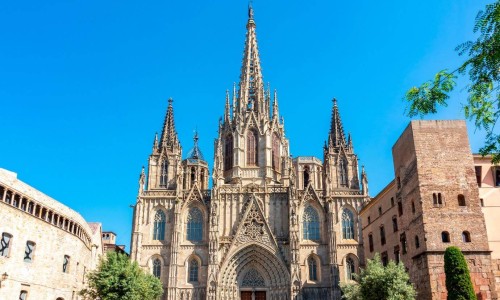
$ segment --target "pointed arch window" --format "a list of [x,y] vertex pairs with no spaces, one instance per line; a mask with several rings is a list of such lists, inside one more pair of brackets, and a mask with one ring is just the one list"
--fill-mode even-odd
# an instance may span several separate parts
[[233,137],[230,135],[228,135],[225,140],[225,144],[224,163],[224,169],[225,171],[230,170],[233,166]]
[[275,133],[273,136],[272,155],[272,166],[275,171],[280,171],[280,141],[277,135]]
[[191,186],[195,184],[194,183],[196,178],[196,171],[194,167],[192,167],[190,173],[191,174],[190,177],[191,179],[190,184]]
[[199,208],[195,207],[194,207],[189,210],[189,212],[187,218],[187,240],[192,241],[201,241],[202,239],[203,227],[203,217],[202,213]]
[[199,266],[198,261],[194,258],[190,260],[189,265],[189,276],[188,281],[191,282],[198,282],[198,274]]
[[340,184],[341,186],[346,187],[348,186],[348,182],[347,165],[347,161],[343,158],[341,159],[340,160],[339,166]]
[[160,278],[161,276],[161,260],[159,258],[155,258],[157,259],[154,259],[152,268],[153,274],[155,277]]
[[253,130],[249,130],[247,134],[247,165],[250,166],[258,166],[258,137],[257,133]]
[[305,208],[303,216],[303,239],[306,240],[319,240],[320,238],[319,218],[318,213],[311,205],[309,205]]
[[343,238],[346,239],[353,239],[355,238],[354,231],[354,216],[351,210],[345,208],[342,214],[342,228]]
[[162,163],[161,165],[160,180],[160,186],[162,187],[166,187],[168,182],[168,162],[166,158]]
[[153,236],[153,240],[164,240],[165,234],[166,215],[165,214],[162,210],[157,210],[155,214],[154,221]]
[[308,166],[306,166],[304,167],[303,176],[303,183],[304,189],[306,188],[310,180],[310,171]]
[[318,279],[317,269],[318,269],[317,263],[316,258],[315,260],[312,256],[308,258],[309,277],[309,280],[313,281],[317,281]]
[[205,186],[205,170],[203,169],[201,169],[200,174],[200,187],[203,191],[206,187]]
[[346,279],[349,280],[355,280],[355,276],[356,272],[355,264],[354,260],[350,257],[349,256],[346,260]]

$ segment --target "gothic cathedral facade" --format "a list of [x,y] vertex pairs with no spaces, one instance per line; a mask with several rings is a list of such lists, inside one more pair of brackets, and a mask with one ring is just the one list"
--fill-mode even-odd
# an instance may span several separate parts
[[250,7],[243,61],[238,89],[234,86],[232,98],[227,92],[224,116],[219,122],[218,135],[215,141],[211,189],[209,189],[209,169],[195,138],[193,148],[184,159],[175,127],[173,105],[170,99],[161,135],[155,138],[147,169],[142,171],[139,181],[139,191],[134,211],[130,257],[161,280],[164,287],[163,299],[340,299],[339,283],[350,280],[364,260],[359,210],[369,200],[366,174],[363,169],[359,175],[357,156],[354,152],[351,137],[345,135],[336,100],[333,101],[331,125],[324,148],[323,161],[314,157],[290,157],[289,142],[284,133],[284,123],[279,111],[277,94],[264,87],[258,51],[253,11]]

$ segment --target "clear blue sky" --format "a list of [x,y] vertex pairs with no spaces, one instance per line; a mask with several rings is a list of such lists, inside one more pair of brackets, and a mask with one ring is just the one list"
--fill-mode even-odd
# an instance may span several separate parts
[[[0,130],[1,136],[0,167],[17,172],[20,179],[81,213],[86,220],[102,222],[105,229],[118,233],[118,242],[129,246],[132,210],[128,206],[135,203],[141,166],[147,164],[155,132],[161,130],[168,97],[173,97],[177,131],[186,155],[192,144],[193,130],[198,127],[201,149],[211,166],[218,119],[223,114],[225,93],[239,79],[247,16],[247,1],[88,1],[55,0],[51,1],[1,1],[0,6]],[[472,38],[473,21],[477,11],[492,0],[326,1],[256,1],[254,7],[264,80],[278,90],[280,110],[285,119],[285,130],[290,142],[292,155],[313,155],[322,159],[322,147],[330,126],[331,98],[337,97],[345,130],[352,133],[355,150],[367,171],[371,196],[376,195],[393,177],[391,147],[410,120],[404,116],[405,105],[401,99],[407,89],[429,78],[440,69],[457,67],[462,59],[453,51],[456,45]],[[460,103],[465,101],[466,93],[453,94],[454,104],[431,118],[448,119],[464,118]],[[482,136],[469,125],[470,140],[474,153],[481,146]]]

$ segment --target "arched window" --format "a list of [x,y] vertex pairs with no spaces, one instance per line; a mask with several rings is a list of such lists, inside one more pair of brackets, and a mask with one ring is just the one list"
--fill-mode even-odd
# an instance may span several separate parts
[[154,259],[152,269],[153,267],[153,275],[158,278],[162,277],[161,276],[161,260],[159,258],[155,258],[157,259]]
[[280,171],[280,141],[277,135],[275,133],[273,137],[272,152],[272,166],[275,171]]
[[339,169],[340,185],[345,187],[348,186],[348,180],[347,165],[347,161],[343,158],[341,158],[339,164]]
[[189,265],[189,276],[188,281],[191,282],[198,282],[198,270],[199,268],[198,261],[194,258],[190,260]]
[[191,170],[191,175],[190,179],[191,177],[190,185],[192,186],[194,184],[196,177],[196,171],[194,167],[192,167]]
[[458,200],[458,205],[461,206],[466,206],[465,198],[464,195],[460,194],[459,194],[457,198]]
[[194,207],[189,210],[189,212],[187,218],[187,240],[194,241],[201,241],[202,239],[203,227],[203,217],[202,213],[199,208],[195,207]]
[[317,211],[310,205],[309,205],[305,208],[303,216],[303,239],[306,240],[319,240],[320,238],[319,227],[319,217]]
[[448,232],[447,231],[443,231],[441,234],[443,244],[444,243],[449,243],[450,241],[450,236]]
[[304,167],[303,176],[303,183],[304,189],[306,188],[309,182],[310,178],[310,174],[309,167],[307,166]]
[[470,243],[471,241],[470,233],[468,231],[464,231],[462,234],[462,241],[465,243]]
[[344,209],[343,213],[342,214],[342,228],[343,238],[346,239],[353,239],[355,238],[354,231],[354,217],[352,211],[348,209]]
[[318,279],[317,268],[317,261],[313,257],[309,257],[308,260],[309,276],[309,280],[313,281],[317,281]]
[[165,213],[161,210],[157,210],[154,218],[153,239],[154,240],[164,240],[165,236],[165,230],[166,218]]
[[256,132],[252,130],[249,130],[247,134],[247,165],[250,166],[258,166],[258,136]]
[[200,174],[200,186],[202,190],[206,188],[205,185],[205,170],[203,169],[201,169]]
[[225,144],[224,163],[224,170],[226,171],[231,169],[233,165],[233,137],[230,135],[228,135],[225,140]]
[[160,186],[164,187],[167,186],[168,178],[168,162],[166,159],[162,162],[161,166],[160,179]]
[[28,292],[24,290],[23,289],[20,293],[19,298],[19,300],[26,300],[27,298]]
[[419,238],[418,236],[415,236],[415,248],[419,249],[418,248],[420,247]]
[[355,275],[356,273],[355,263],[354,261],[351,257],[348,257],[346,260],[346,279],[349,280],[355,280],[354,274]]

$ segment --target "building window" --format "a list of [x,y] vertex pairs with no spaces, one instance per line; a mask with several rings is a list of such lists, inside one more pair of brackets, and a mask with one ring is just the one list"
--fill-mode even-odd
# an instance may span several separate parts
[[402,249],[402,254],[406,254],[407,252],[407,245],[406,234],[404,233],[403,232],[400,236],[401,247]]
[[458,202],[458,205],[461,206],[466,206],[465,198],[464,195],[460,194],[459,194],[457,198]]
[[224,165],[224,170],[226,171],[231,169],[233,165],[233,137],[230,135],[226,137],[225,142],[225,146]]
[[63,266],[62,270],[63,270],[64,273],[69,273],[69,266],[70,260],[70,256],[66,255],[64,255]]
[[397,265],[400,261],[400,249],[399,245],[394,247],[394,259]]
[[35,243],[31,241],[27,241],[26,244],[24,258],[24,262],[32,262],[34,257],[35,245]]
[[400,189],[401,187],[401,181],[399,175],[397,178],[397,189]]
[[398,227],[397,218],[396,216],[393,216],[392,219],[393,232],[397,232],[398,231]]
[[370,224],[371,223],[371,219],[369,215],[367,218],[368,224]]
[[343,158],[341,159],[340,160],[339,165],[340,185],[346,187],[348,186],[348,178],[347,165],[347,161]]
[[318,280],[317,271],[317,264],[316,260],[312,257],[309,257],[308,261],[309,273],[309,280],[313,281],[317,281]]
[[500,185],[500,168],[496,167],[495,170],[495,186],[499,187]]
[[469,232],[468,231],[464,231],[462,234],[462,241],[465,243],[470,243],[471,241],[471,237]]
[[447,231],[443,231],[441,234],[443,244],[444,243],[450,243],[450,236],[448,232]]
[[20,293],[19,298],[19,300],[26,300],[27,298],[28,292],[24,290],[23,289]]
[[483,208],[484,206],[484,199],[482,198],[480,198],[480,204]]
[[192,166],[190,173],[190,184],[191,186],[195,184],[194,183],[196,178],[196,169],[193,167]]
[[403,215],[403,209],[402,202],[400,201],[398,201],[398,212],[399,216]]
[[275,171],[280,171],[280,141],[277,135],[275,133],[273,136],[272,156],[272,166]]
[[380,206],[378,209],[379,216],[383,215],[382,214],[382,209]]
[[441,193],[433,193],[433,202],[434,206],[437,206],[438,207],[443,205],[443,202]]
[[389,262],[388,257],[387,251],[385,251],[381,253],[381,258],[383,266],[387,266],[388,262]]
[[373,241],[373,236],[371,233],[368,235],[369,243],[369,248],[370,252],[373,252],[374,248]]
[[385,235],[385,231],[384,226],[381,226],[380,229],[380,235],[381,241],[381,245],[385,245],[386,241]]
[[250,166],[258,166],[258,137],[257,133],[253,130],[249,130],[247,134],[247,165]]
[[198,262],[194,257],[189,263],[189,282],[198,282],[198,271],[199,267]]
[[161,276],[161,260],[159,258],[155,258],[153,262],[153,275],[158,278],[162,277]]
[[166,217],[165,213],[161,210],[157,210],[154,219],[153,236],[153,240],[164,240],[165,232]]
[[395,203],[394,201],[394,197],[391,197],[390,201],[391,203],[391,207],[394,207]]
[[4,232],[2,234],[2,238],[0,242],[0,256],[8,257],[10,252],[10,248],[12,236],[11,234]]
[[165,159],[161,165],[160,182],[160,186],[165,187],[167,186],[168,178],[168,161]]
[[202,240],[203,230],[203,217],[202,213],[199,208],[195,207],[194,207],[189,210],[189,212],[187,218],[187,240],[192,241],[200,241]]
[[416,210],[414,201],[412,201],[412,213],[415,214]]
[[309,167],[307,166],[305,166],[303,172],[303,185],[304,189],[306,188],[310,180],[310,174]]
[[356,272],[355,264],[354,260],[350,257],[349,256],[346,260],[346,279],[349,280],[355,280],[355,276]]
[[342,226],[343,238],[346,239],[353,239],[355,238],[354,231],[354,217],[352,211],[348,209],[344,209],[342,215]]
[[303,239],[306,240],[319,240],[320,238],[319,217],[317,211],[310,205],[309,205],[305,208],[303,218]]
[[200,174],[200,187],[202,190],[206,189],[205,182],[205,170],[203,169],[201,169]]
[[481,187],[482,181],[482,166],[475,166],[475,169],[476,179],[478,187]]
[[419,238],[418,236],[415,236],[415,248],[418,249],[420,247]]

